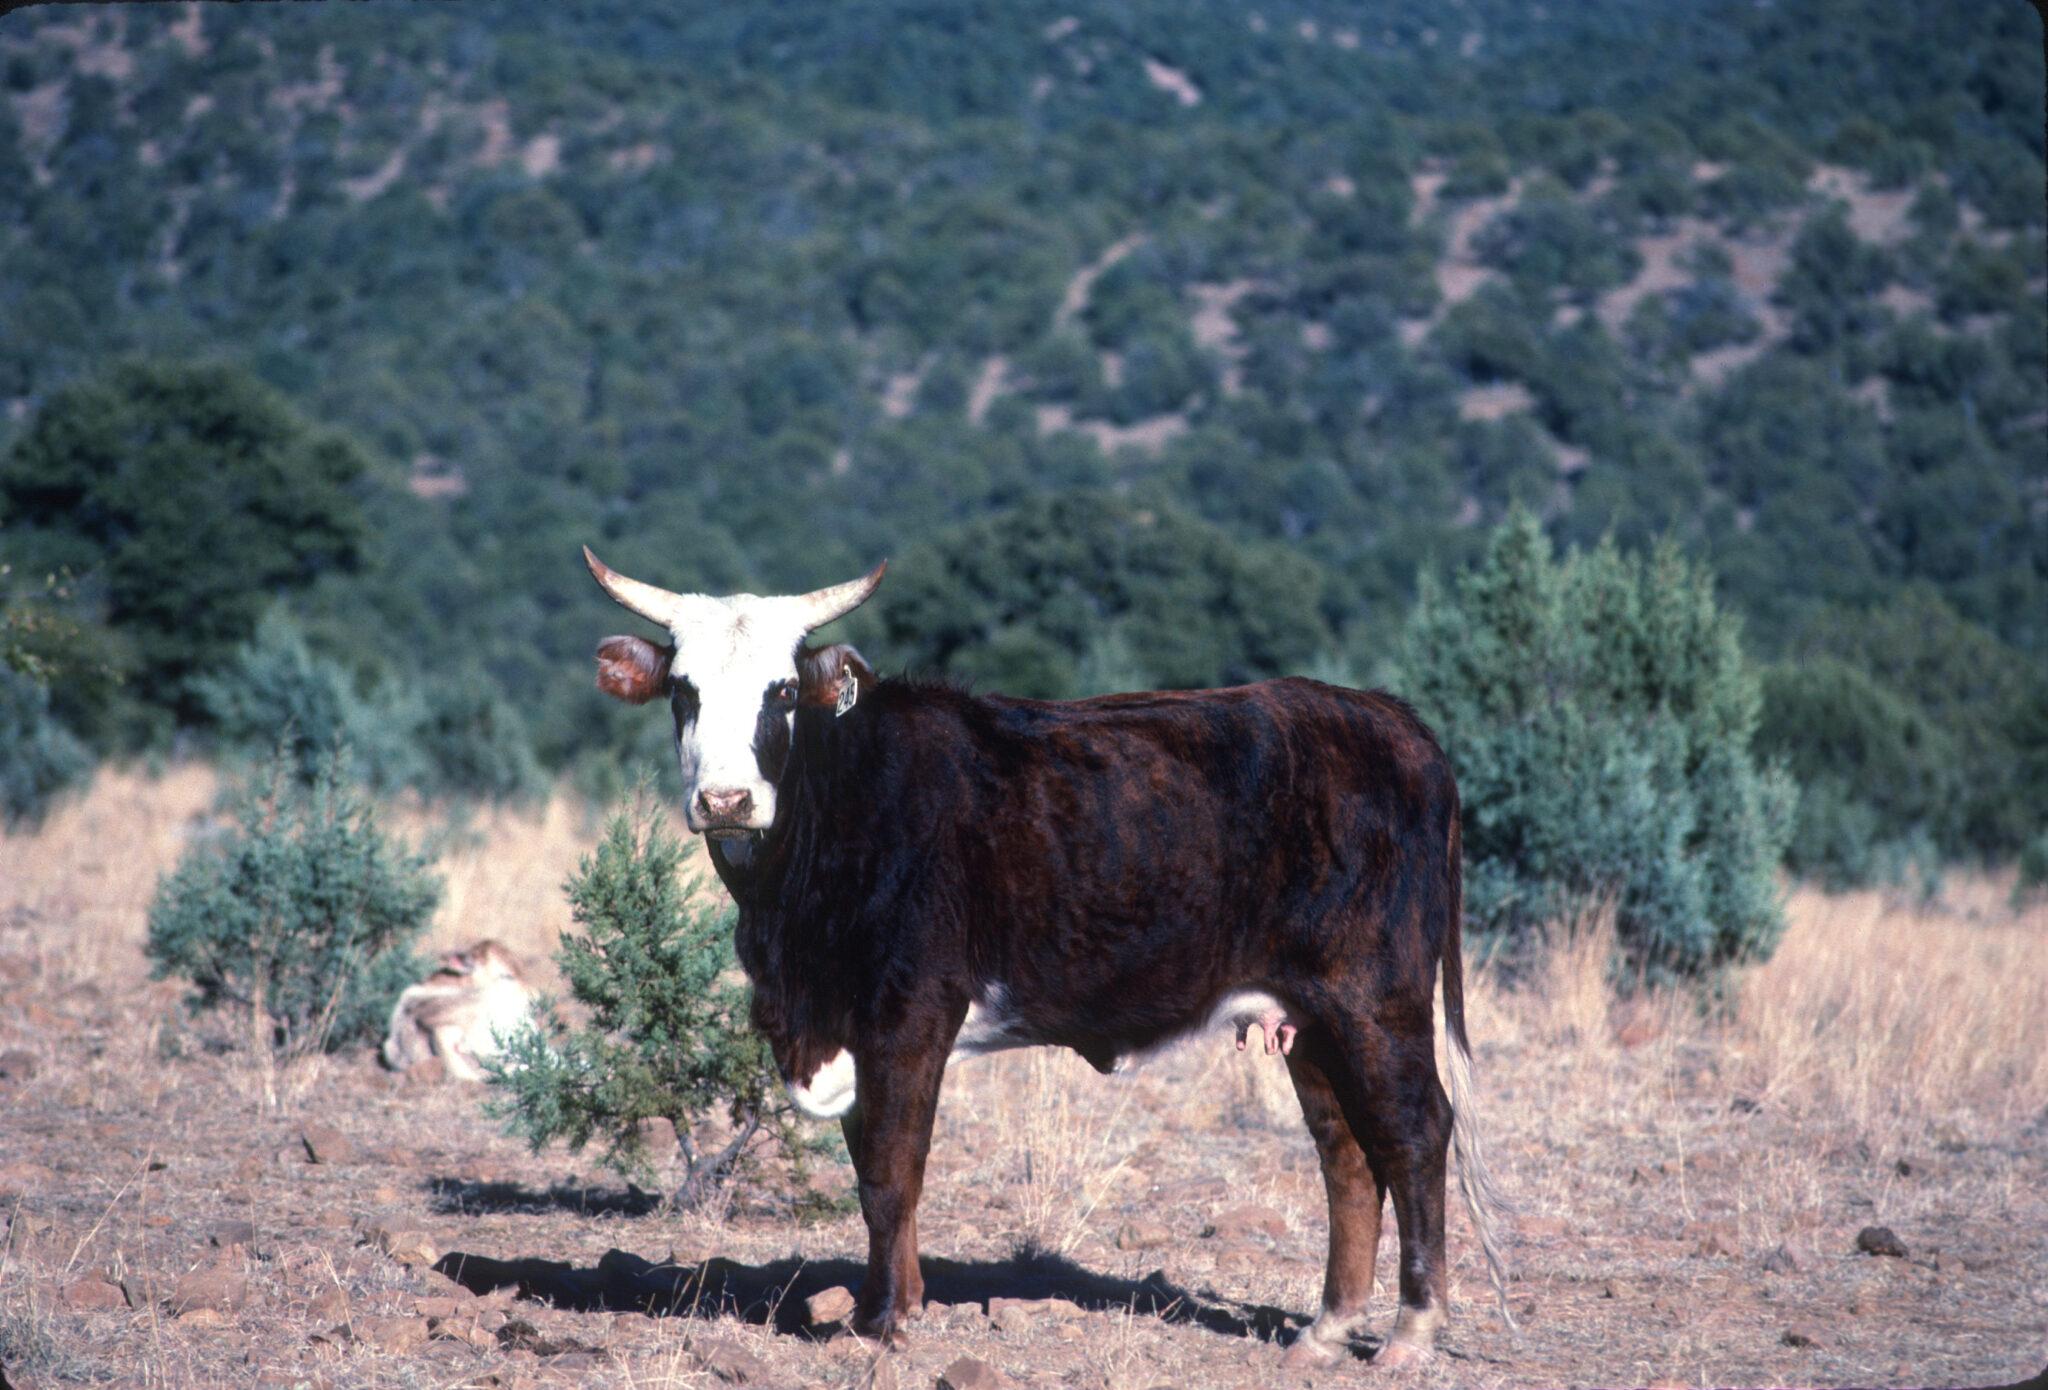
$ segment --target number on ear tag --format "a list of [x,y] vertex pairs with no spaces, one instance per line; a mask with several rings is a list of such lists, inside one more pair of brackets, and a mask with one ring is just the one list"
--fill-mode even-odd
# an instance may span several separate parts
[[842,683],[835,705],[835,717],[842,717],[853,708],[858,698],[859,690],[857,676],[850,670],[844,670]]

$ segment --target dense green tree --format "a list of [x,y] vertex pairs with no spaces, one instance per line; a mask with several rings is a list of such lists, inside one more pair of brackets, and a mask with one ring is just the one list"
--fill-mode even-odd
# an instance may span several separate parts
[[1134,665],[1168,688],[1234,683],[1299,668],[1332,642],[1319,608],[1315,567],[1278,546],[1232,540],[1220,530],[1168,507],[1136,505],[1107,494],[1074,493],[1024,502],[1009,512],[953,529],[907,555],[882,616],[890,659],[968,676],[1009,694],[1055,697],[1076,693],[1077,659],[1106,628],[1120,626]]
[[138,697],[191,715],[199,712],[189,679],[213,666],[253,630],[258,617],[277,595],[354,564],[360,554],[362,518],[358,489],[369,466],[361,452],[342,437],[313,427],[277,394],[232,369],[138,362],[61,391],[47,402],[0,465],[0,497],[12,542],[41,565],[71,569],[134,656],[130,687]]
[[1436,726],[1456,768],[1466,809],[1467,908],[1481,927],[1520,936],[1555,921],[1611,909],[1621,943],[1638,966],[1654,973],[1690,974],[1770,951],[1782,923],[1773,874],[1789,832],[1795,789],[1781,772],[1759,766],[1750,746],[1758,714],[1758,680],[1741,653],[1735,618],[1718,610],[1708,576],[1666,545],[1646,559],[1627,556],[1610,544],[1558,558],[1533,517],[1522,511],[1495,532],[1484,561],[1446,586],[1427,581],[1397,651],[1398,684]]

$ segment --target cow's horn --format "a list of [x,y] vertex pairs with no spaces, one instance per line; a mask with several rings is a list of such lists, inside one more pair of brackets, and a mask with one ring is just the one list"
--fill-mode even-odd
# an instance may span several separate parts
[[824,588],[798,597],[795,601],[803,612],[806,630],[815,629],[852,611],[868,599],[879,585],[888,566],[885,559],[865,576],[855,580]]
[[615,601],[627,609],[666,628],[671,627],[684,596],[620,575],[600,561],[586,544],[582,550],[587,566],[601,588]]

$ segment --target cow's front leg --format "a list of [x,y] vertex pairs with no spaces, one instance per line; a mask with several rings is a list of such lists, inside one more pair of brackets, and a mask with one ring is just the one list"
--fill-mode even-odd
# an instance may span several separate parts
[[842,1125],[856,1168],[861,1209],[869,1232],[868,1266],[851,1324],[857,1333],[902,1345],[900,1325],[921,1313],[924,1286],[917,1253],[916,1214],[946,1056],[944,1044],[927,1045],[869,1046],[856,1057],[860,1104]]

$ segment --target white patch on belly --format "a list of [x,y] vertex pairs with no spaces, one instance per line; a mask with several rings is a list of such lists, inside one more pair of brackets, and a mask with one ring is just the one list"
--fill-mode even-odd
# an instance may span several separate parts
[[974,1056],[1032,1045],[1013,1033],[1020,1020],[1009,1007],[1005,987],[992,981],[984,990],[982,999],[970,1003],[966,1018],[952,1046],[950,1057]]
[[822,1119],[840,1118],[851,1109],[856,1099],[856,1068],[850,1052],[842,1049],[818,1069],[807,1083],[788,1083],[788,1090],[797,1107],[806,1115]]

